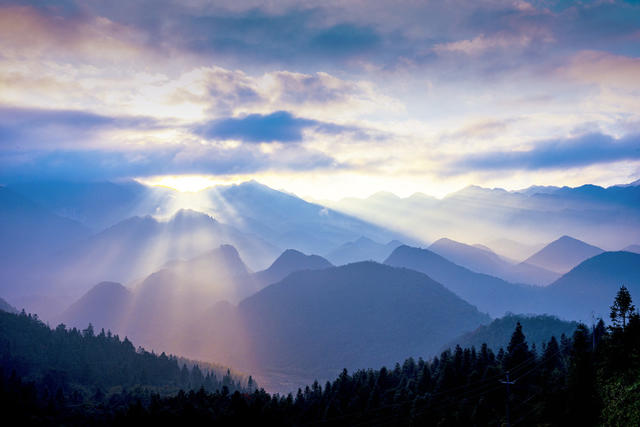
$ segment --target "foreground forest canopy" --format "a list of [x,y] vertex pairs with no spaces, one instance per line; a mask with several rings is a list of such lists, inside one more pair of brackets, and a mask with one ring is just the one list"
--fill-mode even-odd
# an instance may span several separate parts
[[[168,423],[234,425],[257,424],[282,425],[502,425],[508,421],[513,425],[638,425],[640,421],[640,318],[625,287],[621,287],[611,307],[610,327],[601,320],[592,328],[580,323],[572,336],[553,337],[539,349],[528,345],[521,323],[517,324],[507,347],[494,353],[488,346],[449,349],[430,361],[409,359],[391,369],[344,371],[332,382],[321,385],[316,382],[292,395],[271,395],[249,383],[241,385],[227,376],[220,382],[207,374],[204,380],[197,369],[178,368],[177,359],[135,350],[130,342],[101,333],[96,337],[90,329],[81,332],[60,327],[53,332],[32,316],[0,313],[1,327],[2,371],[0,378],[0,395],[4,416],[39,424],[129,424]],[[167,386],[184,388],[175,394],[165,394]]]

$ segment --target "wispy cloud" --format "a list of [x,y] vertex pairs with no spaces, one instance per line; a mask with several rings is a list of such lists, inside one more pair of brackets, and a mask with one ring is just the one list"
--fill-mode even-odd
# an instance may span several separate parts
[[524,151],[499,151],[467,155],[454,163],[454,170],[460,171],[479,170],[496,170],[515,169],[536,170],[578,167],[627,160],[640,160],[640,135],[636,134],[618,138],[600,133],[590,133],[579,137],[556,139],[537,142],[532,149]]

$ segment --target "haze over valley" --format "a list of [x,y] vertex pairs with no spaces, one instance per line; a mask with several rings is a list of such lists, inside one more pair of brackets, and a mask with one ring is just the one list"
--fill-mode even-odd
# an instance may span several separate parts
[[[500,238],[531,248],[532,254],[490,248],[500,240],[459,242],[445,237],[429,241],[278,191],[252,180],[241,184],[212,187],[188,195],[201,200],[202,210],[180,209],[170,212],[173,201],[183,196],[179,191],[131,183],[84,183],[50,182],[2,187],[2,216],[5,230],[28,237],[19,248],[10,240],[3,241],[2,253],[20,256],[19,261],[5,256],[3,295],[11,305],[37,314],[48,323],[83,328],[88,324],[126,336],[147,348],[220,363],[250,373],[266,387],[285,392],[318,379],[326,382],[346,367],[351,370],[392,364],[409,357],[431,357],[459,336],[508,314],[551,315],[566,321],[590,322],[609,313],[608,297],[623,283],[635,294],[640,284],[640,254],[633,252],[634,233],[622,233],[615,239],[607,235],[596,241],[609,251],[563,234],[538,249],[534,240],[553,233],[557,225],[538,221],[536,237],[522,242],[504,230]],[[640,200],[640,186],[622,186],[605,190],[620,193],[627,222],[640,220],[634,200]],[[110,205],[98,198],[92,202],[72,192],[93,193],[109,187]],[[616,218],[601,224],[603,230],[620,227]],[[454,219],[436,204],[428,212]],[[498,204],[494,189],[489,199],[475,204]],[[45,194],[67,194],[65,199],[46,200]],[[232,225],[221,221],[230,212],[236,212]],[[573,192],[564,190],[569,200],[563,204],[572,204]],[[498,191],[508,201],[513,194]],[[42,226],[49,233],[43,243]],[[606,244],[618,240],[618,247]]]

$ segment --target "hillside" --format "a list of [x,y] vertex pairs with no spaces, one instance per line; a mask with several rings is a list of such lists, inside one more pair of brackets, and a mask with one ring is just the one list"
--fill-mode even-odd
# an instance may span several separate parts
[[640,299],[640,254],[628,252],[605,252],[581,263],[548,287],[546,288],[545,301],[550,312],[564,312],[568,318],[579,319],[588,323],[592,323],[592,317],[602,317],[606,319],[609,313],[609,304],[610,295],[615,293],[622,284],[628,288],[633,298]]
[[518,322],[522,325],[522,329],[530,345],[535,344],[539,355],[544,346],[554,335],[559,342],[562,335],[568,337],[572,336],[578,325],[578,322],[570,322],[561,320],[554,316],[544,315],[523,315],[509,314],[484,325],[480,326],[475,330],[464,334],[448,343],[445,348],[453,348],[458,345],[464,348],[475,347],[478,351],[484,343],[491,349],[497,352],[501,348],[506,349],[512,334]]
[[204,371],[191,361],[189,367],[179,365],[176,357],[163,354],[158,355],[138,349],[126,338],[122,340],[116,335],[102,331],[98,334],[91,326],[83,330],[69,329],[59,326],[53,330],[31,315],[0,312],[0,353],[3,371],[15,374],[24,380],[34,381],[49,389],[51,396],[59,390],[69,393],[74,389],[79,395],[78,399],[89,398],[98,390],[103,394],[111,389],[143,387],[165,394],[174,393],[181,389],[197,389],[201,387],[214,391],[226,385],[230,388],[243,390],[244,385],[239,377],[224,377],[224,372]]
[[426,357],[436,351],[456,334],[487,322],[489,318],[430,278],[417,272],[370,262],[362,262],[321,270],[296,272],[241,302],[238,309],[253,352],[252,356],[259,372],[273,370],[295,374],[302,373],[309,378],[329,378],[345,367],[349,369],[373,367],[394,362],[409,356]]

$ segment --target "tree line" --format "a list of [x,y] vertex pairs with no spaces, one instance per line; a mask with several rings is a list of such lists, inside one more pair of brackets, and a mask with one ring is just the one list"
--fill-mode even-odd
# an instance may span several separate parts
[[22,382],[17,374],[2,378],[0,389],[3,402],[12,398],[12,410],[18,415],[36,417],[38,422],[80,424],[88,422],[109,424],[172,423],[232,425],[257,423],[298,426],[315,425],[436,425],[440,426],[479,425],[499,426],[509,422],[511,426],[528,425],[640,425],[640,316],[634,307],[627,289],[622,287],[612,305],[610,327],[601,320],[590,327],[580,323],[572,336],[551,337],[540,349],[529,345],[521,325],[517,324],[507,347],[494,352],[485,344],[478,348],[455,347],[428,361],[409,359],[390,368],[349,372],[345,370],[333,381],[322,385],[317,382],[289,395],[270,394],[261,389],[231,389],[225,386],[213,392],[202,388],[167,396],[151,391],[130,391],[120,395],[117,403],[88,401],[80,408],[70,406],[64,393],[42,396],[40,385],[32,382]]

